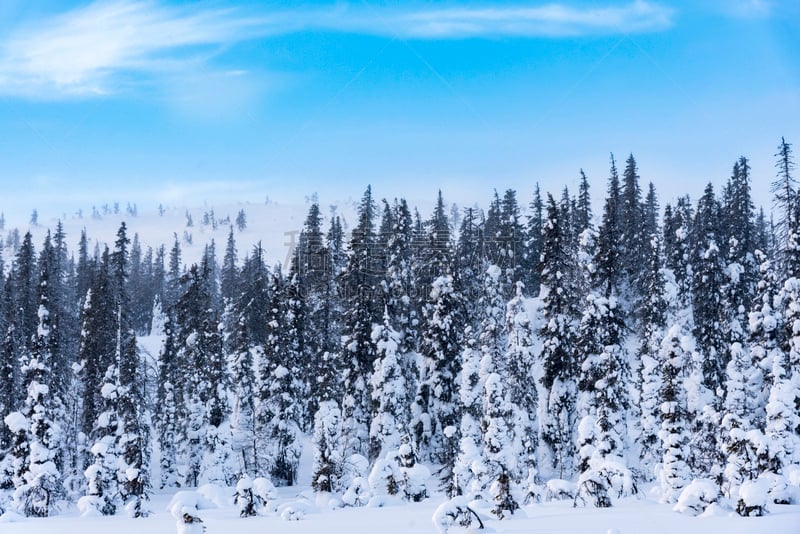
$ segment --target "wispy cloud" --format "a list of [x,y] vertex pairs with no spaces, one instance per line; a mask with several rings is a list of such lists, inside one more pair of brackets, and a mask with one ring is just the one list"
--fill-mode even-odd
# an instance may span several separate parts
[[727,13],[734,16],[747,18],[760,17],[766,17],[772,14],[774,6],[772,1],[768,0],[729,0],[726,7]]
[[209,10],[194,12],[161,6],[151,1],[120,0],[111,2],[98,2],[54,17],[40,24],[19,28],[3,45],[0,54],[0,90],[6,93],[38,96],[79,95],[103,94],[115,90],[110,78],[124,72],[171,70],[177,66],[200,60],[198,56],[179,57],[175,53],[183,50],[224,44],[261,35],[267,26],[268,20],[241,16],[232,10]]
[[338,28],[365,33],[388,33],[411,39],[448,39],[502,36],[527,37],[560,37],[604,34],[633,33],[662,30],[672,26],[673,10],[652,3],[638,0],[625,5],[612,7],[580,8],[554,3],[533,7],[508,7],[454,8],[413,11],[381,17],[378,13],[342,18],[338,23]]
[[618,6],[581,8],[555,3],[532,7],[519,7],[383,8],[345,4],[326,9],[312,8],[268,12],[237,9],[216,9],[167,6],[152,0],[113,0],[96,2],[17,29],[0,47],[0,93],[39,98],[102,95],[118,91],[126,75],[154,75],[207,66],[208,57],[227,45],[247,40],[310,30],[389,36],[404,39],[455,39],[508,36],[519,37],[557,37],[658,31],[672,26],[672,9],[644,0],[637,0]]

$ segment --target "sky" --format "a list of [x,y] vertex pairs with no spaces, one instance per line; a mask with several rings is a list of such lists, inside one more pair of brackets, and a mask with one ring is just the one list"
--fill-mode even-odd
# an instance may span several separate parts
[[740,154],[751,158],[755,201],[769,207],[774,155],[781,138],[800,144],[800,3],[795,0],[622,0],[505,2],[363,1],[333,2],[150,0],[53,1],[1,0],[0,15],[0,212],[26,219],[34,208],[44,214],[68,214],[115,201],[136,203],[141,211],[164,205],[212,204],[226,200],[298,202],[315,192],[323,202],[359,197],[368,183],[379,197],[404,196],[413,202],[434,198],[440,187],[449,202],[486,204],[494,189],[516,188],[522,203],[530,201],[535,184],[558,195],[565,185],[576,191],[580,168],[586,170],[596,201],[605,189],[611,152],[620,160],[635,155],[643,182],[654,181],[663,204],[683,193],[697,198],[708,181],[721,188]]

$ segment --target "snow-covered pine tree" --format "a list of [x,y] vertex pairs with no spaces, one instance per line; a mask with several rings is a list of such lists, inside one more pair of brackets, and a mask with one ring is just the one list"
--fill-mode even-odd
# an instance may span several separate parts
[[328,349],[325,345],[326,320],[327,316],[325,298],[327,291],[328,274],[329,265],[324,233],[322,229],[322,217],[317,203],[312,203],[302,229],[298,237],[298,244],[292,257],[288,280],[293,280],[297,287],[297,303],[302,305],[304,318],[301,333],[302,358],[299,364],[300,375],[305,378],[304,388],[306,388],[308,401],[303,412],[303,428],[307,430],[313,423],[313,415],[316,410],[318,384],[316,377],[320,357]]
[[[795,326],[800,318],[800,279],[791,276],[784,284],[780,297],[782,305],[783,353],[775,352],[770,373],[770,394],[766,408],[767,428],[768,433],[777,439],[774,450],[770,455],[773,464],[786,464],[789,456],[797,454],[800,449],[800,416],[798,412],[800,405],[800,337]],[[792,428],[795,435],[784,436],[782,429],[785,426]],[[787,405],[790,409],[794,405],[794,414],[786,413]]]
[[82,383],[84,395],[82,424],[87,442],[86,460],[87,496],[81,499],[83,513],[99,513],[103,515],[114,515],[120,503],[117,476],[117,433],[118,425],[117,402],[117,367],[116,354],[119,318],[117,311],[110,255],[107,246],[102,255],[91,290],[87,294],[82,312],[82,335],[79,355],[80,369],[78,376]]
[[718,241],[722,235],[719,208],[712,185],[708,184],[698,204],[692,228],[690,265],[692,274],[691,285],[693,320],[697,354],[693,358],[687,382],[688,406],[692,420],[689,464],[695,474],[721,482],[723,460],[719,443],[719,432],[724,391],[726,356],[729,352],[721,322],[723,315],[723,289],[725,282],[722,253]]
[[520,408],[513,405],[507,381],[508,371],[507,351],[508,345],[505,321],[504,274],[499,266],[493,265],[488,268],[484,278],[484,295],[479,304],[484,313],[478,340],[481,354],[479,379],[483,385],[483,412],[481,421],[482,445],[486,471],[477,477],[477,482],[486,489],[494,504],[492,512],[502,519],[520,507],[514,496],[516,487],[521,480],[519,460],[524,453],[522,433],[523,428],[519,426]]
[[644,217],[641,191],[637,166],[634,156],[630,153],[623,174],[623,183],[620,195],[619,218],[619,233],[616,237],[619,244],[620,264],[624,278],[621,297],[630,302],[632,314],[632,318],[640,323],[642,319],[641,314],[644,310],[643,301],[646,297],[643,286],[643,274],[646,263],[645,258],[645,250],[650,236],[645,233]]
[[400,334],[391,327],[391,320],[387,308],[384,314],[384,323],[373,330],[373,338],[377,351],[373,372],[370,379],[370,386],[373,410],[371,420],[369,453],[373,460],[386,455],[389,451],[398,449],[407,426],[408,407],[406,403],[406,386],[400,362]]
[[679,312],[671,317],[670,325],[662,342],[659,357],[662,384],[660,394],[662,400],[661,409],[662,424],[659,435],[662,445],[662,466],[660,474],[661,500],[668,503],[675,503],[683,488],[690,482],[691,474],[687,461],[689,456],[689,426],[686,393],[684,385],[694,343],[685,313]]
[[181,318],[177,327],[178,357],[184,375],[180,377],[185,414],[182,424],[180,446],[178,453],[179,460],[185,473],[184,484],[191,486],[208,481],[229,482],[233,477],[233,469],[230,463],[231,452],[229,434],[229,407],[227,403],[227,390],[229,381],[220,330],[220,320],[213,301],[213,272],[207,254],[200,265],[193,264],[181,279],[182,293],[176,305],[176,316]]
[[466,346],[461,355],[461,376],[459,396],[461,402],[460,439],[458,456],[453,468],[455,484],[455,494],[476,497],[485,496],[482,492],[480,481],[486,471],[486,467],[483,457],[483,448],[481,422],[483,407],[483,385],[481,377],[481,351],[476,348],[476,342],[470,329],[465,332]]
[[771,187],[775,200],[775,205],[779,212],[776,231],[778,244],[779,262],[783,279],[800,276],[800,242],[795,235],[791,235],[792,229],[798,224],[797,217],[797,183],[794,176],[795,163],[792,152],[792,145],[782,138],[775,155],[776,159],[775,166],[777,170],[776,180],[772,182]]
[[[529,295],[534,296],[538,295],[539,291],[540,277],[540,268],[539,264],[542,248],[542,236],[544,205],[541,196],[539,184],[537,183],[534,190],[533,198],[529,206],[529,210],[527,218],[527,224],[525,228],[525,259],[524,267],[522,271],[525,287]],[[588,182],[586,182],[586,192],[588,195]],[[584,182],[582,180],[581,185],[583,193],[583,186]]]
[[270,304],[267,320],[267,338],[262,361],[258,367],[260,389],[257,402],[256,431],[260,456],[259,465],[265,466],[273,478],[290,485],[295,483],[301,447],[302,408],[300,404],[303,390],[299,369],[302,353],[299,343],[301,336],[298,329],[303,317],[297,315],[294,290],[289,287],[295,282],[285,280],[279,264],[273,270],[269,291]]
[[343,377],[345,395],[342,402],[344,434],[350,439],[347,445],[348,452],[364,454],[369,442],[369,428],[370,404],[368,382],[375,355],[375,348],[371,338],[373,325],[379,321],[378,298],[374,298],[378,290],[377,267],[374,263],[380,259],[375,250],[376,240],[374,222],[376,208],[370,186],[363,195],[358,212],[358,223],[351,236],[349,260],[344,276],[347,299],[345,310],[342,349],[344,360]]
[[542,267],[540,296],[542,301],[543,322],[539,335],[542,341],[541,357],[543,368],[542,384],[545,394],[540,405],[541,443],[546,448],[543,454],[543,472],[548,475],[555,474],[560,478],[568,477],[572,470],[574,443],[573,435],[575,411],[575,385],[576,367],[574,359],[575,329],[575,312],[567,284],[568,274],[572,268],[567,244],[569,238],[562,226],[562,215],[552,196],[548,194],[547,207],[547,218],[544,224],[543,245],[541,260]]
[[150,514],[147,506],[150,490],[150,417],[146,406],[145,379],[136,340],[132,318],[127,284],[129,264],[128,247],[130,243],[124,222],[118,231],[111,263],[116,300],[116,311],[118,318],[116,390],[117,415],[118,419],[117,438],[118,478],[121,498],[130,517],[145,517]]
[[[626,465],[623,437],[627,435],[625,413],[629,406],[628,389],[629,376],[628,359],[622,348],[624,323],[615,297],[606,298],[595,294],[589,294],[582,319],[578,344],[586,353],[582,363],[579,382],[580,399],[578,415],[579,427],[577,447],[580,454],[580,468],[579,491],[581,496],[590,498],[596,506],[606,507],[611,505],[609,494],[619,478],[623,480],[631,480],[631,474]],[[627,484],[623,484],[622,491],[631,491],[626,489]]]
[[[483,233],[480,228],[482,224],[482,213],[475,208],[466,208],[462,220],[458,240],[456,244],[455,263],[453,274],[454,289],[461,295],[465,302],[473,302],[480,298],[482,291],[480,273],[484,272],[488,266],[483,255],[484,242]],[[463,306],[463,324],[475,330],[479,324],[478,311],[475,306]],[[538,264],[540,257],[536,257],[536,271],[540,270]]]
[[[13,304],[10,297],[11,286],[9,277],[4,280],[0,304],[0,417],[4,417],[16,410],[16,398],[18,394],[19,362],[14,356],[10,340],[10,334],[13,329],[13,322],[8,320],[13,308]],[[11,449],[14,436],[9,427],[0,421],[0,451],[4,451],[0,455],[0,490],[5,490],[13,488],[13,474]]]
[[160,465],[161,471],[160,488],[173,488],[179,486],[179,478],[177,456],[179,430],[183,413],[183,396],[184,392],[180,387],[180,372],[178,356],[176,323],[172,313],[167,313],[163,331],[164,339],[159,355],[158,368],[158,381],[156,394],[157,402],[155,413],[156,424],[160,454]]
[[[415,402],[412,406],[412,433],[422,455],[442,464],[446,471],[452,467],[458,448],[457,426],[459,421],[457,380],[461,362],[460,358],[463,322],[463,303],[460,293],[455,289],[453,276],[441,276],[434,280],[428,301],[427,311],[423,325],[420,351],[423,357],[420,372],[420,381]],[[451,473],[443,472],[445,486],[452,488]]]
[[651,480],[654,474],[652,469],[661,460],[661,446],[658,436],[661,424],[660,396],[661,378],[659,356],[660,343],[665,333],[666,317],[665,281],[660,252],[660,240],[656,228],[650,236],[646,254],[647,258],[647,268],[644,274],[643,285],[647,295],[646,308],[643,314],[643,333],[639,351],[640,367],[638,371],[639,392],[638,408],[640,416],[640,432],[638,440],[641,472],[645,480]]
[[692,268],[689,260],[692,258],[691,239],[692,234],[693,212],[690,200],[687,196],[679,197],[674,209],[669,205],[665,206],[663,230],[663,247],[665,267],[671,271],[677,286],[676,290],[680,300],[685,303],[692,303]]
[[516,410],[515,419],[516,428],[521,440],[521,449],[517,464],[519,474],[527,492],[532,492],[538,478],[538,470],[536,458],[538,427],[536,418],[538,407],[538,394],[533,373],[536,363],[534,351],[534,335],[523,295],[523,282],[517,282],[515,296],[508,303],[506,307],[505,325],[507,342],[506,355],[506,378],[511,402]]
[[777,273],[773,263],[762,251],[757,251],[756,256],[759,266],[760,277],[756,287],[757,292],[750,311],[748,328],[749,336],[748,345],[755,372],[749,379],[748,389],[759,393],[748,399],[748,412],[755,427],[764,429],[766,422],[765,408],[772,380],[773,361],[782,350],[784,329],[782,323],[783,317],[779,300],[781,287],[777,279]]
[[340,321],[341,302],[339,292],[339,279],[346,262],[343,245],[343,232],[339,217],[332,217],[326,241],[326,264],[322,319],[323,325],[320,347],[323,351],[320,357],[316,388],[318,398],[317,409],[314,418],[312,441],[314,449],[314,459],[312,469],[312,488],[318,492],[332,492],[341,490],[340,484],[344,466],[345,445],[342,433],[342,413],[336,399],[341,398],[340,369],[340,362],[337,356],[340,349]]
[[38,330],[29,355],[24,359],[21,368],[24,388],[27,393],[21,415],[28,424],[26,451],[29,455],[24,470],[15,482],[14,504],[18,511],[27,516],[44,517],[51,515],[56,509],[58,500],[63,492],[62,475],[58,468],[60,448],[62,444],[62,428],[60,422],[66,419],[60,399],[54,397],[53,378],[53,359],[51,341],[52,325],[50,316],[47,285],[50,272],[46,263],[40,277],[41,290],[38,314]]
[[333,492],[340,489],[339,484],[343,466],[341,424],[341,412],[335,400],[321,400],[315,418],[313,438],[314,450],[314,461],[312,471],[312,488],[318,492]]

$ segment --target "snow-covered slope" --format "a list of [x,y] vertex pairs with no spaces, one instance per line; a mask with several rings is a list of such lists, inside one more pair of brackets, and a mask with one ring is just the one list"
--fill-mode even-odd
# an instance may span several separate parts
[[[3,258],[12,258],[14,253],[12,232],[17,228],[20,238],[30,229],[37,251],[41,245],[48,230],[53,231],[60,220],[63,224],[70,250],[76,252],[82,229],[87,231],[90,254],[96,244],[101,248],[106,244],[112,247],[121,222],[126,222],[129,237],[138,234],[143,250],[150,246],[154,249],[163,244],[169,250],[176,236],[181,243],[182,259],[186,265],[199,260],[205,246],[213,239],[220,253],[224,248],[230,228],[234,228],[239,257],[243,257],[260,241],[270,265],[278,262],[285,263],[304,221],[310,205],[310,199],[298,199],[297,203],[255,202],[199,206],[172,206],[161,209],[137,209],[135,215],[129,213],[126,206],[120,206],[116,212],[114,206],[98,207],[94,214],[91,208],[80,213],[53,215],[41,213],[38,217],[38,224],[33,225],[28,221],[6,220],[5,228],[0,234],[4,242]],[[354,200],[321,203],[321,212],[328,220],[333,213],[342,217],[345,230],[349,228],[355,212]],[[241,231],[235,226],[237,215],[242,209],[246,216],[246,227]],[[191,218],[191,226],[187,225]]]

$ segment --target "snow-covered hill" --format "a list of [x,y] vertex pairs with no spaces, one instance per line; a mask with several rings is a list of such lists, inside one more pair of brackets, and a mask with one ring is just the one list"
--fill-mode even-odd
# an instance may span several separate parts
[[[147,209],[136,209],[133,214],[124,206],[91,209],[55,216],[39,214],[37,224],[32,224],[28,221],[7,220],[4,229],[0,234],[4,243],[3,258],[12,258],[14,253],[15,229],[21,239],[27,230],[31,232],[35,246],[39,248],[48,230],[53,231],[59,221],[63,224],[70,250],[75,251],[82,231],[86,229],[90,253],[96,244],[101,249],[106,244],[112,247],[121,222],[125,221],[130,237],[137,233],[143,249],[165,245],[168,251],[177,236],[181,244],[183,263],[188,264],[198,261],[206,245],[214,240],[219,251],[225,246],[229,231],[233,225],[239,254],[242,258],[260,241],[269,263],[285,262],[306,216],[311,199],[298,199],[297,203],[257,202],[245,202],[200,206],[175,206]],[[354,213],[354,205],[352,199],[323,205],[322,212],[327,218],[332,212],[342,216],[344,224],[349,225]],[[246,226],[242,231],[236,227],[236,217],[243,210],[246,217]]]

